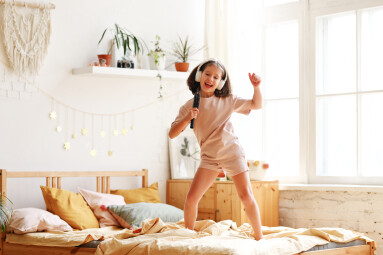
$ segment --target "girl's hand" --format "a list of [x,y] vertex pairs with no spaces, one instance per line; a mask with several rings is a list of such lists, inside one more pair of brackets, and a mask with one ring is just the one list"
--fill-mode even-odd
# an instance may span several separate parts
[[254,87],[254,88],[259,86],[261,82],[261,80],[260,76],[257,75],[253,73],[254,74],[250,74],[249,72],[248,76],[249,75],[250,82],[251,82]]
[[197,119],[198,115],[199,115],[199,111],[198,108],[193,108],[190,110],[189,119],[189,120],[196,119]]

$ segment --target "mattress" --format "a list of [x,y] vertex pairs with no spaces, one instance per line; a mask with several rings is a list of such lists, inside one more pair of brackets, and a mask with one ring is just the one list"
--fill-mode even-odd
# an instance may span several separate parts
[[321,245],[317,245],[306,251],[317,251],[321,250],[332,249],[348,247],[364,245],[367,243],[363,240],[355,240],[350,242],[345,243],[341,243],[331,242],[327,244]]
[[125,253],[133,255],[142,254],[149,249],[155,254],[164,254],[169,251],[177,251],[172,254],[239,254],[243,255],[278,254],[294,254],[304,251],[313,251],[361,245],[374,242],[361,233],[338,228],[326,228],[296,229],[284,227],[261,227],[265,238],[257,243],[252,236],[252,228],[248,223],[238,227],[230,220],[216,222],[209,220],[196,221],[194,231],[185,228],[183,222],[173,223],[164,223],[160,218],[144,220],[142,227],[133,230],[116,228],[111,227],[68,232],[46,232],[32,233],[21,235],[7,234],[6,241],[14,244],[65,247],[83,247],[96,248],[96,255],[115,254]]
[[[341,243],[331,242],[327,244],[321,245],[317,245],[306,251],[317,251],[321,250],[332,249],[348,247],[364,245],[367,243],[363,240],[355,240],[350,242],[345,243]],[[85,244],[83,244],[76,247],[89,248],[97,248],[97,247],[102,241],[96,240],[98,241],[91,241]]]

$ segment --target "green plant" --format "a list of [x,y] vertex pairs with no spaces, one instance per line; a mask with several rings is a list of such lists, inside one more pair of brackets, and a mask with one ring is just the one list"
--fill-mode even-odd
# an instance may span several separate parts
[[6,201],[7,199],[12,205],[12,203],[9,199],[5,197],[6,199],[6,200],[0,197],[0,232],[3,233],[7,231],[9,226],[10,220],[11,215],[12,217],[12,213],[13,211],[11,207],[7,205]]
[[160,39],[161,39],[159,35],[156,35],[155,39],[156,40],[151,42],[154,43],[155,49],[150,51],[148,54],[148,56],[152,56],[154,57],[154,61],[156,65],[159,65],[159,60],[160,58],[165,56],[165,51],[161,49],[160,44]]
[[144,46],[146,46],[145,42],[141,39],[135,36],[135,35],[125,28],[121,27],[117,24],[116,25],[115,23],[114,28],[106,28],[103,32],[98,44],[100,44],[104,37],[107,31],[111,32],[113,36],[113,42],[108,51],[108,54],[111,54],[111,52],[113,45],[117,45],[117,49],[123,48],[125,57],[128,48],[131,52],[133,47],[134,51],[134,55],[136,55],[141,52],[143,53],[144,51]]
[[178,41],[173,42],[173,51],[171,52],[171,56],[172,55],[182,62],[187,62],[189,58],[205,48],[205,46],[203,46],[199,48],[193,48],[192,44],[190,43],[189,38],[187,35],[184,40],[179,36],[178,37]]

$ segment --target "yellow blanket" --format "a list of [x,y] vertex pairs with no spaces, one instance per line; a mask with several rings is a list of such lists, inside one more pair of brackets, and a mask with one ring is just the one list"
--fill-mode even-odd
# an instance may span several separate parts
[[250,254],[258,255],[269,254],[295,254],[309,249],[316,245],[326,244],[331,241],[344,243],[358,239],[362,239],[374,246],[374,241],[366,237],[361,233],[339,228],[327,228],[295,229],[284,227],[261,228],[266,239],[256,242],[252,236],[252,230],[250,224],[245,224],[237,228],[236,224],[230,220],[221,221],[217,223],[211,220],[197,221],[195,227],[195,231],[185,229],[182,221],[177,223],[164,223],[159,218],[146,220],[140,229],[136,228],[132,230],[111,227],[99,229],[91,229],[69,232],[45,232],[20,235],[7,234],[7,242],[28,245],[35,245],[73,247],[94,240],[104,240],[97,248],[96,255],[127,254],[131,255],[140,254],[239,254],[243,255]]

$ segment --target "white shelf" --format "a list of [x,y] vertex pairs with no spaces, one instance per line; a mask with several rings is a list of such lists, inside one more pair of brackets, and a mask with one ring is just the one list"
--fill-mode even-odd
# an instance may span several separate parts
[[76,68],[72,70],[72,74],[77,75],[85,76],[102,77],[113,77],[124,78],[122,77],[131,78],[158,79],[157,76],[159,72],[163,79],[182,80],[186,80],[190,73],[188,72],[181,72],[161,70],[161,71],[156,70],[138,69],[119,68],[113,67],[106,67],[88,66],[90,67]]

